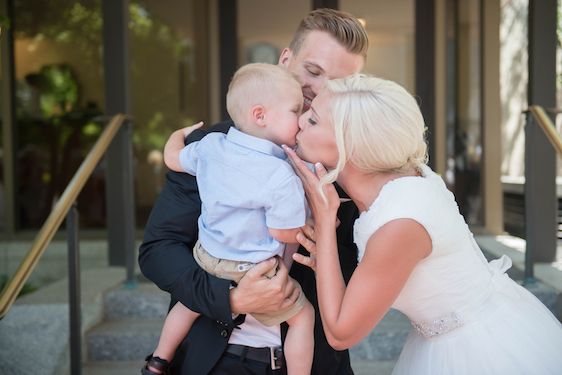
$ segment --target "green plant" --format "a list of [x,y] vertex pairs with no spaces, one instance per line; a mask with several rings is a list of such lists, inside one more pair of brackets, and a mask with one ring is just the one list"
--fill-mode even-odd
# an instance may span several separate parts
[[[32,293],[38,289],[38,287],[37,287],[32,284],[26,283],[23,287],[18,295],[18,298],[26,294]],[[6,275],[0,275],[0,290],[3,290],[9,280],[8,276]]]
[[5,28],[8,29],[10,28],[10,22],[9,18],[3,15],[0,15],[0,30]]

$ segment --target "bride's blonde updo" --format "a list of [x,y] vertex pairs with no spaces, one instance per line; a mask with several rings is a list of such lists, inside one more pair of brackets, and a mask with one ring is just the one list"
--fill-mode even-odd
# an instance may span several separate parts
[[322,179],[321,184],[334,182],[348,161],[361,171],[383,173],[387,172],[406,173],[419,170],[421,166],[427,162],[427,148],[425,140],[425,124],[417,102],[404,88],[395,82],[361,74],[356,74],[345,78],[332,80],[327,83],[326,88],[330,98],[331,115],[339,157],[336,167]]

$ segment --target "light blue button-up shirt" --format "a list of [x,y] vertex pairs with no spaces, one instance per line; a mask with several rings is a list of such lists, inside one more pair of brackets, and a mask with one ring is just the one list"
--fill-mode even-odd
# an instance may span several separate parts
[[228,133],[210,133],[200,141],[191,143],[180,152],[180,163],[185,172],[197,176],[197,182],[202,203],[202,213],[198,220],[199,230],[199,239],[203,247],[216,258],[252,262],[256,263],[283,253],[284,245],[269,235],[268,229],[288,229],[302,227],[305,223],[306,216],[305,209],[306,205],[302,183],[291,167],[282,148],[270,141],[249,135],[231,127]]

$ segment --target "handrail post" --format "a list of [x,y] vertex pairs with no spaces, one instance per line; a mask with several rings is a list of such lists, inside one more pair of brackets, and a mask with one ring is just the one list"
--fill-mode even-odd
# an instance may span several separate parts
[[136,288],[137,285],[134,273],[136,260],[135,237],[135,217],[134,188],[133,163],[133,152],[132,148],[133,130],[133,124],[131,119],[127,118],[123,125],[122,131],[126,133],[126,139],[128,140],[125,144],[125,159],[124,163],[127,167],[122,172],[124,176],[122,182],[124,186],[129,191],[125,191],[121,198],[127,202],[124,206],[124,212],[123,216],[126,224],[124,228],[126,243],[126,279],[125,286],[129,288]]
[[68,279],[69,295],[69,339],[70,361],[70,373],[74,375],[82,375],[81,322],[81,304],[80,269],[80,259],[78,235],[78,211],[76,206],[76,202],[74,202],[68,212],[66,222],[68,249],[68,271],[69,275]]
[[530,238],[529,231],[530,227],[529,218],[530,213],[527,209],[529,202],[529,195],[532,194],[531,188],[527,182],[530,181],[532,164],[532,153],[534,149],[532,143],[528,141],[530,138],[530,132],[532,125],[532,113],[526,110],[525,115],[525,127],[524,125],[525,141],[524,171],[525,177],[524,192],[525,214],[525,223],[526,247],[524,257],[524,278],[523,283],[527,285],[531,284],[535,281],[534,276],[534,243]]
[[[127,270],[126,286],[134,287],[135,241],[135,223],[134,186],[132,150],[132,121],[127,120],[112,143],[107,153],[106,194],[109,266],[125,266]],[[130,104],[129,75],[130,71],[129,42],[129,6],[130,0],[102,0],[101,4],[103,19],[103,33],[105,93],[105,113],[109,114],[122,113],[130,113]]]
[[[556,154],[543,130],[529,119],[525,132],[525,187],[526,245],[527,249],[531,248],[534,263],[545,262],[550,263],[556,259],[557,204],[556,183]],[[529,0],[528,5],[528,73],[527,102],[532,110],[534,104],[548,108],[556,106],[556,84],[557,6],[557,0]]]

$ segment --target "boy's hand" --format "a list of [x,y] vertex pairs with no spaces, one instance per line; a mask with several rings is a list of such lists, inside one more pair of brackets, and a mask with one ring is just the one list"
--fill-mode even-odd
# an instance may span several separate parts
[[183,170],[179,158],[180,152],[185,146],[185,141],[186,137],[194,131],[200,128],[203,124],[202,121],[194,125],[178,129],[171,134],[165,145],[164,150],[164,161],[167,167],[171,170],[177,172],[183,172]]
[[185,140],[192,132],[202,127],[204,123],[205,122],[201,121],[197,123],[183,128],[181,129]]
[[275,265],[276,261],[273,258],[259,263],[247,272],[238,284],[238,286],[230,291],[230,298],[231,310],[233,314],[264,313],[268,313],[275,312],[293,305],[299,296],[300,290],[296,288],[293,280],[289,277],[287,268],[283,262],[278,262],[278,269],[276,275],[271,278],[265,276]]

